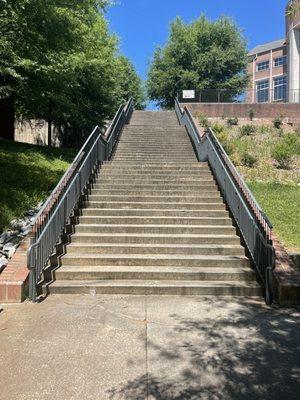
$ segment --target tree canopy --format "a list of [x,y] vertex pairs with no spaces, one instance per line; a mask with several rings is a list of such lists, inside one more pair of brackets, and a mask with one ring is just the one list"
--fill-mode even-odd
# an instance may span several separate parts
[[143,93],[142,84],[132,65],[124,56],[120,56],[118,48],[118,38],[109,31],[104,11],[109,1],[103,0],[18,0],[10,1],[0,0],[0,100],[13,102],[16,112],[23,117],[45,119],[60,127],[66,127],[69,133],[72,129],[76,135],[80,129],[84,137],[95,124],[100,125],[116,111],[119,102],[131,95],[137,98],[139,107],[143,107]]
[[164,48],[156,48],[149,72],[147,86],[149,97],[163,107],[170,108],[174,106],[174,99],[180,90],[189,89],[227,89],[236,94],[242,93],[247,84],[248,79],[246,74],[247,58],[247,48],[245,40],[240,30],[230,18],[222,17],[216,21],[212,22],[202,15],[199,19],[189,24],[185,23],[179,18],[172,22],[168,41]]

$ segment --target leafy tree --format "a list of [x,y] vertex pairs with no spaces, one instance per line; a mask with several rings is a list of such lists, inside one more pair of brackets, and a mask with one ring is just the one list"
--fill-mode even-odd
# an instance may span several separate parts
[[131,97],[134,97],[136,109],[144,109],[146,97],[145,96],[145,91],[141,79],[136,72],[134,67],[130,61],[124,56],[119,56],[116,61],[117,88],[117,94],[120,103],[126,101]]
[[156,49],[149,73],[147,87],[150,99],[158,102],[162,107],[171,108],[174,103],[174,99],[179,91],[185,89],[228,89],[234,95],[241,94],[247,85],[248,79],[246,74],[247,58],[247,50],[246,43],[239,29],[230,18],[223,17],[213,22],[209,21],[204,15],[190,24],[186,24],[178,17],[171,25],[170,37],[165,47]]
[[121,62],[118,52],[118,38],[110,33],[105,19],[104,10],[109,1],[103,0],[19,0],[9,1],[0,0],[0,13],[1,17],[0,28],[0,100],[5,111],[9,106],[24,118],[33,118],[49,120],[49,139],[51,143],[51,125],[57,126],[63,143],[73,146],[80,143],[95,124],[101,125],[105,119],[110,118],[117,108],[119,100],[129,93],[141,97],[141,84],[133,68],[129,63]]

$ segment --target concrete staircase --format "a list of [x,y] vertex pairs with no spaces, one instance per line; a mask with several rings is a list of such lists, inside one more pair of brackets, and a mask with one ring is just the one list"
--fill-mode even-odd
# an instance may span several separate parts
[[249,296],[262,294],[262,288],[255,282],[255,277],[222,199],[207,163],[198,163],[185,129],[179,126],[175,113],[136,111],[123,133],[113,160],[104,164],[74,233],[55,275],[56,280],[50,287],[50,292],[57,293],[163,294],[196,295],[234,295]]

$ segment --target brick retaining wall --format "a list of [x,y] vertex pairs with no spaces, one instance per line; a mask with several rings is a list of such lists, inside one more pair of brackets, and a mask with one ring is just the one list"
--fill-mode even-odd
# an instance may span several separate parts
[[268,118],[272,119],[276,117],[279,117],[291,119],[291,122],[300,123],[300,103],[283,103],[277,104],[271,103],[257,104],[235,103],[183,103],[180,105],[188,107],[194,116],[201,113],[205,114],[208,117],[228,117],[249,118],[249,113],[252,109],[254,113],[254,118]]

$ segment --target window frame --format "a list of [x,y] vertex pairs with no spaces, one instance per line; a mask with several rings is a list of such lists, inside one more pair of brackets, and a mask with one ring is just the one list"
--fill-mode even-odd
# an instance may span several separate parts
[[[276,102],[286,102],[287,100],[287,78],[286,74],[282,75],[281,75],[273,77],[273,101]],[[278,79],[284,79],[284,82],[278,85],[275,85],[276,80],[280,80]],[[276,98],[277,91],[279,91],[279,93],[283,93],[283,95]]]
[[[287,56],[285,55],[281,56],[280,56],[273,59],[273,67],[276,68],[283,66],[286,66],[287,64]],[[276,65],[276,61],[278,61],[279,60],[284,60],[283,63],[279,63],[281,64]]]
[[[270,60],[265,60],[263,61],[257,62],[256,65],[256,72],[266,71],[270,70]],[[263,68],[259,68],[263,65],[267,65],[267,67]]]
[[[256,83],[256,102],[259,103],[269,103],[270,101],[270,79],[268,78],[254,82]],[[269,86],[259,89],[258,86],[264,83],[268,85]],[[261,100],[259,95],[262,95]]]

